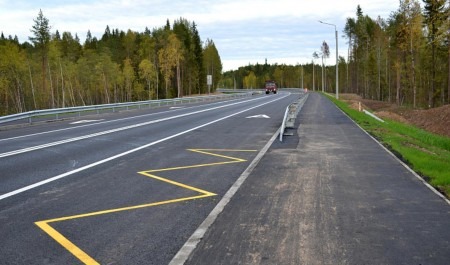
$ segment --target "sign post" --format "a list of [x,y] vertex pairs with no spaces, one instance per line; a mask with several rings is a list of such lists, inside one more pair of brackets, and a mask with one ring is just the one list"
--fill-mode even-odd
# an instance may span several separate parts
[[207,80],[208,90],[208,94],[210,94],[210,88],[212,84],[212,75],[207,75]]

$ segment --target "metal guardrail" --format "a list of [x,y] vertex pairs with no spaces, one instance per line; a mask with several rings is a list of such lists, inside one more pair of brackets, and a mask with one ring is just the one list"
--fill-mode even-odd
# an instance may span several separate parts
[[0,117],[0,124],[6,123],[19,120],[28,119],[28,123],[32,123],[32,119],[36,117],[49,116],[55,117],[52,119],[47,120],[58,120],[62,114],[74,113],[79,115],[80,117],[82,112],[90,112],[95,111],[98,115],[101,110],[112,110],[113,113],[121,109],[129,110],[130,108],[139,109],[145,107],[149,108],[172,105],[177,105],[185,103],[193,103],[217,100],[235,98],[249,97],[254,93],[240,90],[236,93],[228,94],[210,95],[206,96],[190,97],[176,98],[172,99],[154,100],[134,102],[120,103],[97,105],[73,107],[52,109],[38,110],[31,111],[15,114]]
[[216,90],[216,91],[224,93],[248,93],[257,94],[261,94],[266,90],[264,89],[232,89],[220,88]]
[[308,94],[306,94],[303,96],[297,101],[289,105],[286,109],[283,120],[280,132],[280,134],[279,139],[281,143],[283,140],[283,136],[286,128],[294,128],[295,120],[299,112],[303,106],[303,105],[308,97]]

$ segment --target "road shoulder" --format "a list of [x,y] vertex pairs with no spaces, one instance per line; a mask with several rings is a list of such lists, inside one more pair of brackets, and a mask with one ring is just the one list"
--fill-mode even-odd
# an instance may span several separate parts
[[323,96],[312,93],[299,115],[298,142],[297,146],[275,142],[204,236],[186,264],[407,264],[446,264],[450,257],[450,233],[449,229],[450,211],[448,204],[425,187],[421,181],[381,147]]

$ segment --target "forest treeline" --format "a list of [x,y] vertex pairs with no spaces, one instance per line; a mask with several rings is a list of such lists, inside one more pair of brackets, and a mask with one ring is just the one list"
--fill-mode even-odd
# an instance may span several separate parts
[[48,21],[41,9],[31,28],[30,42],[19,43],[18,38],[10,36],[6,38],[2,32],[0,38],[0,115],[23,112],[32,110],[87,105],[124,102],[177,97],[208,92],[206,78],[209,74],[213,76],[213,92],[221,78],[222,65],[218,51],[213,41],[208,38],[204,43],[200,37],[195,23],[182,18],[174,21],[172,27],[167,19],[165,26],[150,30],[146,28],[144,32],[124,31],[117,29],[111,29],[107,26],[102,37],[98,39],[87,32],[85,41],[82,45],[78,36],[67,32],[52,31]]
[[[99,40],[88,31],[84,43],[80,43],[79,37],[68,32],[53,31],[49,25],[49,21],[40,11],[32,26],[30,40],[19,44],[18,37],[0,35],[0,115],[22,112],[30,110],[178,97],[194,94],[207,93],[206,75],[211,74],[213,78],[212,93],[217,86],[231,88],[263,88],[265,80],[276,80],[279,87],[303,87],[335,93],[335,66],[326,66],[326,60],[330,55],[328,46],[334,47],[334,43],[318,43],[317,52],[311,53],[311,63],[299,65],[263,64],[243,66],[236,70],[222,73],[222,64],[217,48],[212,40],[201,40],[195,23],[182,18],[174,21],[172,25],[167,20],[164,26],[138,32],[107,28]],[[357,6],[355,16],[347,18],[345,26],[341,33],[347,40],[347,59],[339,56],[339,89],[341,93],[356,93],[366,98],[386,101],[414,107],[436,107],[450,102],[450,28],[449,3],[445,0],[400,0],[398,9],[392,12],[388,18],[372,18],[364,14],[361,7]]]
[[[308,65],[295,65],[297,66],[282,64],[268,64],[267,61],[263,64],[248,64],[250,65],[240,67],[236,70],[228,71],[223,73],[223,77],[219,84],[221,86],[226,88],[249,89],[259,89],[264,87],[266,80],[276,80],[278,87],[289,88],[298,88],[302,87],[302,70],[303,74],[304,87],[312,87],[312,63]],[[317,84],[319,79],[316,75],[315,80]],[[314,66],[317,68],[320,66],[316,65]]]
[[[400,0],[398,9],[392,12],[388,18],[372,18],[364,14],[362,8],[358,5],[356,11],[356,16],[347,18],[345,27],[342,32],[347,40],[348,53],[347,61],[340,55],[339,62],[339,89],[341,93],[356,93],[365,98],[386,101],[413,107],[435,107],[450,103],[450,27],[449,4],[444,0],[423,0],[422,4],[416,0]],[[225,72],[222,85],[229,88],[260,88],[264,86],[264,81],[268,79],[275,79],[280,87],[301,87],[303,81],[303,86],[310,89],[322,89],[322,59],[326,60],[329,55],[328,47],[323,47],[325,43],[318,43],[317,53],[311,54],[311,63],[302,65],[277,65],[259,64],[240,67],[238,70]],[[324,84],[324,90],[331,93],[335,92],[336,83],[335,66],[325,66],[323,70]],[[334,42],[326,44],[334,47]]]

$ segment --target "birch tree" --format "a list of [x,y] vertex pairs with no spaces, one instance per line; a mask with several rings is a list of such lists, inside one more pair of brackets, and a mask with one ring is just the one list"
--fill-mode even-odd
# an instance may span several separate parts
[[169,88],[170,80],[174,74],[173,70],[176,66],[177,74],[177,84],[178,96],[180,93],[179,65],[182,58],[181,49],[181,45],[175,34],[171,33],[168,38],[166,46],[161,49],[158,53],[159,61],[161,66],[161,70],[165,81],[165,95],[167,99],[169,97],[168,88]]
[[139,65],[139,74],[142,78],[146,80],[148,89],[148,99],[151,100],[152,98],[151,81],[155,80],[157,74],[156,69],[154,65],[151,61],[147,59],[143,59]]

